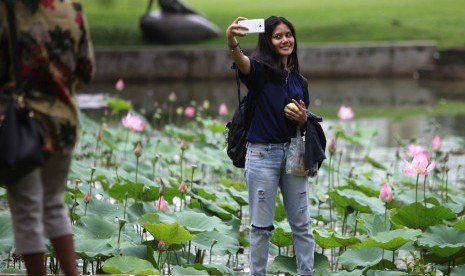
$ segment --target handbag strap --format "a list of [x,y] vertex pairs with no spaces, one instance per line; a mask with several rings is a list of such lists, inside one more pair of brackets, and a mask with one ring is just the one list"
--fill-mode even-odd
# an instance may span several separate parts
[[10,49],[12,61],[14,72],[16,88],[16,93],[24,94],[23,82],[20,71],[20,59],[19,46],[17,34],[16,20],[13,5],[14,0],[5,0],[8,22],[9,29],[10,43]]

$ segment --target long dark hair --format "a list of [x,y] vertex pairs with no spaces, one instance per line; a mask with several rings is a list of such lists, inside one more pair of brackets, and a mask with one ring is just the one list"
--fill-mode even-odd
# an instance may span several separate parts
[[286,24],[289,28],[294,38],[294,47],[292,52],[288,60],[287,66],[293,71],[299,73],[299,66],[297,54],[297,40],[296,36],[295,29],[291,22],[286,19],[282,17],[276,16],[271,16],[265,20],[265,32],[258,35],[258,43],[251,56],[258,60],[260,62],[264,64],[269,71],[273,80],[278,81],[282,79],[284,75],[283,64],[282,66],[281,60],[272,43],[272,36],[275,29],[278,25],[282,23]]

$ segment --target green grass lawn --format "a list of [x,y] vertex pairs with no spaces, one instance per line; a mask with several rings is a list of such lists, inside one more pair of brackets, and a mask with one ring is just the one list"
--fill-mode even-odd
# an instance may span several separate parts
[[[465,46],[465,0],[459,0],[318,0],[228,0],[183,0],[207,17],[223,30],[239,15],[251,18],[265,18],[271,15],[280,15],[286,17],[296,26],[299,43],[322,43],[345,42],[413,40],[435,40],[440,48]],[[139,30],[139,19],[146,12],[149,0],[81,0],[88,17],[93,39],[96,46],[135,46],[148,45],[141,41]],[[217,46],[224,45],[225,37],[222,31],[221,37],[195,44],[205,46]],[[240,40],[242,44],[255,44],[256,36],[252,35],[247,38]],[[158,1],[154,0],[153,10],[158,9]]]

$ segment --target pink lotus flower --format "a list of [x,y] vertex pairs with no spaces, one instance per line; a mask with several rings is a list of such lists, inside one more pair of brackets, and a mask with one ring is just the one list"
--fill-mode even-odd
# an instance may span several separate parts
[[228,109],[226,104],[224,103],[222,103],[219,108],[219,115],[222,116],[228,115]]
[[133,117],[129,111],[128,114],[124,117],[122,119],[122,124],[127,128],[130,130],[135,131],[145,131],[146,127],[146,125],[145,123],[139,116],[135,115]]
[[160,196],[160,197],[157,201],[156,199],[155,205],[156,209],[157,209],[163,212],[164,214],[167,210],[167,203],[165,199],[164,200],[164,196]]
[[124,79],[118,79],[118,80],[115,85],[115,89],[118,91],[122,91],[124,89],[125,85],[124,81],[122,80]]
[[170,93],[168,98],[169,102],[175,102],[177,98],[176,94],[174,91]]
[[403,158],[404,166],[403,173],[408,174],[422,175],[426,175],[434,169],[436,164],[434,161],[430,163],[429,157],[427,153],[423,152],[424,153],[419,153],[415,155],[411,163],[408,162],[404,159]]
[[186,107],[184,111],[184,115],[189,118],[193,118],[195,117],[195,113],[196,113],[195,107],[189,106],[187,107]]
[[382,187],[380,191],[379,198],[382,202],[390,202],[392,199],[392,191],[388,184],[387,183],[383,183]]
[[421,146],[413,144],[410,144],[407,150],[407,156],[412,157],[416,156],[418,154],[425,153],[427,152],[425,148]]
[[345,121],[346,120],[350,120],[354,117],[354,113],[351,107],[349,107],[342,105],[339,110],[338,112],[338,116],[341,120]]
[[187,185],[185,181],[182,181],[181,185],[180,185],[178,190],[182,193],[186,193],[187,189]]
[[441,139],[439,135],[436,135],[433,139],[431,143],[432,150],[435,152],[440,152],[441,150],[442,143]]

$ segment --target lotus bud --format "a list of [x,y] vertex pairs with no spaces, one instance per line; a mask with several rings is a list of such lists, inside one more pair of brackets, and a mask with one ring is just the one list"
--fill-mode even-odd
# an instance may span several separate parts
[[138,157],[142,156],[143,151],[141,146],[140,143],[138,143],[135,149],[134,153],[137,158],[140,158]]
[[85,197],[84,196],[84,201],[87,205],[89,203],[91,199],[91,195],[90,191],[87,191]]
[[178,190],[182,193],[186,193],[187,189],[187,185],[185,181],[182,181],[182,182]]
[[165,246],[166,246],[164,242],[160,240],[158,243],[158,250],[163,251],[165,250]]
[[334,138],[332,138],[329,145],[329,151],[330,155],[333,155],[336,151],[336,142]]
[[380,191],[379,198],[382,202],[390,202],[392,199],[392,192],[391,188],[386,184],[388,183],[383,183],[382,187]]
[[433,152],[440,152],[441,150],[441,148],[442,144],[441,139],[439,135],[436,135],[433,139],[431,145]]
[[118,91],[122,91],[124,89],[125,85],[124,81],[122,80],[124,79],[118,79],[118,80],[115,85],[115,89]]
[[188,148],[188,145],[186,140],[184,139],[182,139],[181,144],[181,150],[184,151]]
[[173,91],[172,91],[169,96],[168,98],[169,102],[175,102],[177,98],[176,95],[177,94]]

